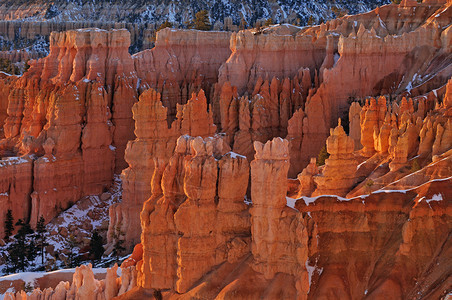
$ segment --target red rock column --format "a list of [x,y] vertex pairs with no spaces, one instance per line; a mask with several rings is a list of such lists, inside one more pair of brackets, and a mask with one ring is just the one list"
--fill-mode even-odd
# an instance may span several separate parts
[[218,264],[226,260],[231,263],[235,262],[250,251],[250,217],[247,206],[244,202],[244,198],[248,187],[249,173],[249,164],[246,157],[238,155],[234,153],[228,153],[220,159],[219,164],[218,187],[218,197],[216,225],[216,241],[217,245],[216,256],[216,263]]
[[215,231],[216,207],[215,203],[217,176],[218,176],[218,163],[212,155],[212,145],[205,144],[202,138],[199,137],[191,141],[191,146],[194,152],[194,156],[185,162],[184,191],[188,198],[179,208],[174,217],[177,231],[181,235],[178,241],[177,261],[178,265],[177,273],[178,277],[175,290],[179,293],[183,293],[189,290],[189,288],[215,265],[215,259],[216,241],[214,233]]
[[334,195],[345,196],[353,186],[356,180],[355,176],[358,164],[353,155],[354,149],[354,140],[347,135],[344,130],[339,119],[339,123],[335,130],[331,129],[330,137],[327,140],[327,150],[330,155],[326,162],[321,176],[314,177],[314,180],[317,185],[317,189],[314,191],[313,196],[322,195]]
[[304,252],[296,244],[297,236],[296,232],[299,225],[293,223],[298,212],[286,206],[287,178],[289,167],[289,142],[280,138],[275,138],[271,141],[268,141],[265,145],[259,142],[254,143],[256,153],[255,160],[251,162],[251,199],[253,203],[250,211],[251,215],[252,251],[254,258],[253,269],[263,274],[268,279],[273,278],[276,273],[281,272],[294,275],[300,272],[300,262],[306,260],[301,253]]

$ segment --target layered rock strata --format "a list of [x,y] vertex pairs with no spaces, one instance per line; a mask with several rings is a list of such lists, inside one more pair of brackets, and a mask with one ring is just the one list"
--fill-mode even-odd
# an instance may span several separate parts
[[[242,31],[231,36],[231,57],[220,69],[213,101],[215,123],[221,125],[221,130],[228,134],[230,143],[234,150],[250,158],[254,154],[251,145],[256,140],[263,142],[277,136],[287,137],[291,143],[291,167],[288,176],[295,177],[309,162],[310,157],[315,156],[323,146],[331,127],[336,126],[336,119],[346,117],[350,99],[387,94],[396,95],[403,92],[416,96],[443,86],[452,74],[452,70],[447,62],[450,58],[450,33],[447,16],[450,12],[450,4],[431,0],[418,5],[411,3],[385,6],[363,15],[351,16],[329,21],[322,25],[303,29],[288,25],[277,26],[261,30]],[[408,27],[400,23],[397,14],[406,18],[412,26]],[[240,104],[242,96],[249,96],[250,105]],[[240,127],[237,120],[244,120],[244,125]],[[424,57],[414,63],[413,57]],[[353,138],[357,141],[357,133],[353,132]],[[370,120],[367,126],[374,127]],[[301,107],[304,112],[297,112]],[[250,117],[246,116],[248,109]]]
[[354,156],[354,143],[353,139],[347,136],[341,124],[341,120],[339,120],[338,125],[335,129],[331,129],[330,134],[326,142],[327,151],[330,155],[326,161],[321,175],[314,177],[315,184],[317,188],[312,195],[314,196],[321,195],[332,195],[345,196],[348,192],[356,183],[356,172],[358,163]]
[[212,85],[217,81],[219,68],[228,58],[231,52],[229,48],[230,32],[205,32],[193,30],[178,30],[166,28],[157,32],[157,36],[154,48],[140,52],[133,56],[136,70],[141,81],[139,86],[140,90],[152,88],[161,93],[163,105],[168,108],[169,118],[175,118],[177,104],[185,104],[193,92],[197,92],[201,89],[205,90],[206,97],[210,99]]
[[111,208],[110,213],[110,234],[118,226],[126,237],[129,247],[139,242],[139,214],[145,201],[150,197],[152,192],[150,183],[153,179],[154,173],[161,165],[168,162],[176,146],[177,139],[182,135],[200,136],[205,137],[214,135],[216,129],[212,117],[212,112],[207,110],[207,100],[202,90],[197,94],[193,94],[191,99],[184,105],[177,105],[177,117],[168,128],[168,108],[163,106],[161,100],[161,95],[150,88],[142,94],[138,103],[133,106],[133,117],[136,122],[135,134],[137,138],[129,143],[126,150],[125,158],[129,164],[129,168],[125,169],[121,176],[123,183],[123,202]]
[[145,203],[141,214],[143,249],[143,265],[139,271],[140,277],[139,286],[146,288],[169,289],[182,293],[186,292],[213,267],[227,261],[232,263],[237,261],[249,252],[250,242],[249,238],[250,232],[249,217],[244,199],[248,185],[249,167],[245,157],[228,152],[229,148],[220,137],[208,138],[182,136],[178,139],[174,154],[169,161],[155,169],[152,184],[153,194]]
[[[128,166],[124,158],[127,142],[134,139],[134,121],[132,117],[132,105],[137,102],[138,94],[154,84],[163,94],[162,100],[167,106],[168,124],[177,118],[177,104],[187,102],[193,91],[199,92],[202,86],[210,89],[210,85],[216,81],[216,71],[229,54],[229,33],[218,33],[186,31],[192,35],[183,37],[183,33],[164,29],[159,36],[156,49],[133,57],[129,55],[130,34],[124,30],[107,31],[96,29],[85,29],[52,34],[50,40],[50,53],[46,58],[30,62],[31,69],[22,77],[2,76],[0,88],[3,92],[0,103],[0,121],[3,126],[0,136],[5,137],[0,143],[0,156],[33,155],[34,163],[33,191],[26,205],[36,207],[31,217],[33,223],[42,213],[47,220],[85,195],[102,193],[112,182],[114,172],[118,173]],[[211,135],[216,129],[209,129],[213,124],[206,127],[197,124],[198,118],[195,111],[190,125],[182,124],[183,132],[203,135],[204,127]],[[142,203],[149,197],[148,193],[133,193],[129,202],[134,202],[134,198],[139,198],[133,219],[137,220]],[[177,44],[185,44],[190,51],[175,48]],[[127,181],[126,177],[125,188],[125,202],[128,203]],[[173,83],[181,86],[176,94],[172,88]],[[180,67],[171,72],[170,67],[172,63]],[[203,43],[212,39],[215,41],[207,47]],[[174,133],[174,143],[181,132]],[[184,98],[180,98],[182,89],[186,91]],[[137,238],[139,231],[133,230]],[[140,227],[137,221],[135,228]]]
[[28,177],[33,188],[30,199],[24,202],[9,196],[9,201],[13,203],[17,201],[23,205],[32,207],[27,217],[34,223],[42,215],[48,221],[84,195],[101,193],[111,185],[116,162],[120,167],[126,142],[133,137],[131,120],[121,121],[130,117],[116,109],[121,106],[126,112],[134,102],[135,90],[125,95],[119,91],[125,86],[135,86],[137,80],[128,50],[130,39],[128,31],[79,30],[62,33],[56,33],[51,36],[51,49],[48,57],[31,63],[31,68],[25,75],[15,80],[7,79],[9,85],[8,106],[4,127],[5,139],[0,142],[3,155],[34,155],[33,167]]

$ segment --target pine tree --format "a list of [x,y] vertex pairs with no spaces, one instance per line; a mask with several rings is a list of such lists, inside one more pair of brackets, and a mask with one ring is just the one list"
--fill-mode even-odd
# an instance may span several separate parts
[[78,244],[76,239],[74,235],[70,234],[66,239],[64,242],[64,247],[67,251],[67,257],[66,266],[72,268],[78,265],[78,259],[76,254],[75,251],[78,247]]
[[37,223],[36,230],[36,245],[38,248],[39,253],[41,257],[41,263],[44,264],[45,254],[45,247],[49,245],[46,241],[46,233],[45,220],[42,214]]
[[269,26],[274,24],[273,20],[274,19],[270,18],[266,20],[264,24],[264,26],[268,27]]
[[12,234],[14,230],[14,225],[13,221],[12,210],[10,209],[8,209],[4,223],[4,239],[8,241],[9,241],[10,237]]
[[325,164],[326,159],[329,157],[329,153],[327,151],[326,144],[320,151],[318,155],[317,162],[316,161],[317,166],[321,166]]
[[207,10],[202,10],[198,12],[197,12],[194,19],[193,19],[191,25],[190,23],[189,28],[193,28],[199,30],[207,31],[211,30],[211,25],[209,19]]
[[172,28],[173,26],[173,24],[167,20],[165,22],[160,25],[156,31],[159,31],[165,28]]
[[242,16],[240,23],[239,29],[242,30],[246,29],[248,26],[248,24],[244,18]]
[[102,237],[98,234],[97,230],[95,231],[94,231],[91,237],[90,243],[90,247],[89,251],[90,257],[93,262],[93,266],[95,261],[100,259],[106,250],[103,247],[103,242]]
[[31,228],[29,223],[25,223],[22,219],[19,219],[15,226],[20,226],[18,231],[14,238],[14,242],[10,244],[7,250],[7,266],[6,270],[13,273],[17,271],[25,271],[26,267],[32,262],[36,256],[36,250],[33,241],[29,241],[28,238],[30,234],[33,234],[33,230]]
[[113,246],[113,250],[112,254],[116,257],[116,260],[118,260],[120,255],[126,250],[124,246],[123,247],[124,242],[125,241],[121,239],[121,235],[123,235],[123,234],[120,229],[121,227],[121,223],[119,223],[116,227],[114,232],[113,235],[114,244]]

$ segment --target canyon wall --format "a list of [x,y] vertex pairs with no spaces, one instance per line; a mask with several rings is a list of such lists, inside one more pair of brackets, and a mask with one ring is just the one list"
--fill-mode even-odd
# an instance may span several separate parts
[[[384,6],[365,14],[345,17],[327,22],[319,26],[301,28],[287,24],[263,29],[256,29],[234,33],[231,38],[231,57],[221,66],[213,100],[215,122],[228,136],[233,150],[250,158],[254,154],[251,145],[255,140],[263,142],[277,136],[287,137],[290,142],[292,163],[288,176],[295,177],[323,147],[331,126],[335,126],[338,118],[346,118],[350,102],[357,98],[382,95],[396,95],[418,96],[444,85],[452,74],[450,63],[451,56],[450,21],[451,7],[443,1],[432,0],[417,4],[408,1],[401,4]],[[250,105],[240,104],[242,97],[249,98]],[[237,120],[245,120],[245,125],[240,128]],[[249,116],[244,116],[249,110]]]
[[[167,107],[163,115],[166,124],[177,118],[178,105],[186,103],[194,91],[198,93],[204,86],[208,91],[217,78],[216,71],[229,55],[229,33],[161,30],[155,49],[132,56],[128,53],[130,34],[124,30],[81,29],[62,33],[53,33],[50,38],[50,54],[45,58],[30,62],[31,69],[21,77],[3,76],[1,81],[3,94],[0,107],[0,120],[3,126],[1,133],[0,152],[1,157],[30,157],[33,164],[30,175],[25,176],[32,181],[26,184],[33,186],[27,197],[20,200],[13,197],[10,180],[5,182],[1,190],[10,206],[23,205],[23,213],[14,215],[14,219],[23,218],[35,222],[41,214],[48,221],[83,196],[102,193],[111,185],[114,173],[119,173],[134,159],[125,155],[127,142],[135,138],[132,107],[142,92],[153,85],[163,94],[162,99]],[[129,219],[137,220],[143,202],[151,195],[137,188],[137,194],[132,194],[135,190],[135,175],[124,174],[124,202],[136,204],[135,214]],[[196,124],[198,116],[192,115],[192,130],[184,122],[183,129],[174,134],[174,143],[182,132],[205,130]],[[137,242],[139,221],[131,225],[131,241]],[[136,167],[146,184],[151,180],[152,170],[141,174],[142,168]],[[207,106],[203,91],[199,95]],[[149,163],[137,158],[139,165]],[[211,121],[213,128],[207,130],[210,134],[216,131]],[[172,150],[170,142],[167,149]],[[128,183],[132,177],[134,182]]]
[[[136,100],[136,91],[127,87],[136,86],[137,81],[132,59],[128,52],[130,40],[128,31],[80,30],[56,33],[51,36],[51,48],[49,56],[40,60],[31,62],[31,68],[26,74],[13,80],[9,78],[4,79],[9,92],[1,96],[8,100],[7,115],[3,125],[5,138],[0,143],[0,150],[2,157],[22,156],[21,160],[29,160],[32,164],[32,168],[26,168],[30,173],[24,177],[22,185],[27,185],[33,188],[22,190],[29,195],[21,198],[14,196],[14,185],[7,181],[2,186],[2,192],[8,194],[7,207],[20,205],[24,208],[23,213],[13,215],[15,219],[22,218],[29,220],[34,224],[41,215],[48,221],[85,195],[100,194],[111,186],[114,170],[124,164],[124,151],[127,141],[133,138],[133,122],[131,118],[131,107]],[[13,164],[2,165],[6,173],[14,171]]]

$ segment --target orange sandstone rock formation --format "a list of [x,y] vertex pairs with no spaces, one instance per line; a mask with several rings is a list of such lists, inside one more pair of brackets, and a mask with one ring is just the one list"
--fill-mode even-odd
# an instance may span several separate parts
[[158,31],[154,48],[140,52],[133,57],[138,76],[140,78],[139,89],[143,90],[151,88],[160,93],[163,105],[168,108],[168,114],[171,120],[175,118],[177,110],[175,104],[185,104],[190,98],[193,93],[203,89],[209,100],[212,86],[217,80],[219,67],[230,57],[229,42],[231,32],[207,32],[192,30],[178,30],[167,28]]
[[167,164],[155,169],[152,183],[153,187],[153,195],[145,202],[141,217],[143,232],[142,236],[144,253],[139,285],[146,288],[172,289],[180,293],[186,292],[213,267],[227,261],[234,263],[249,252],[249,215],[246,210],[244,198],[248,184],[248,163],[246,158],[229,152],[227,146],[221,138],[217,137],[204,139],[182,136],[178,139],[175,152]]
[[123,160],[121,151],[127,141],[133,137],[131,121],[121,122],[128,115],[121,112],[116,113],[117,106],[129,111],[134,101],[134,89],[124,100],[122,92],[115,93],[125,84],[135,86],[137,81],[132,60],[128,52],[130,40],[128,31],[122,30],[109,31],[91,29],[56,33],[51,36],[51,48],[49,56],[32,63],[30,70],[23,76],[14,80],[9,80],[8,113],[4,127],[5,139],[1,143],[2,152],[8,155],[37,155],[33,161],[32,185],[31,202],[9,197],[10,202],[20,201],[24,207],[31,207],[30,222],[35,223],[41,214],[48,221],[84,195],[101,193],[111,185],[116,160],[120,166]]
[[349,190],[353,187],[356,182],[355,176],[358,163],[354,158],[354,143],[353,139],[347,136],[341,124],[341,120],[339,119],[338,126],[334,129],[330,129],[330,136],[326,141],[327,151],[330,155],[326,161],[321,175],[314,177],[314,180],[317,187],[312,196],[323,195],[332,195],[345,196]]
[[163,163],[167,163],[173,152],[176,145],[176,141],[180,136],[185,134],[205,137],[214,135],[216,128],[213,122],[212,111],[207,109],[207,101],[203,91],[193,95],[186,105],[177,105],[177,117],[168,128],[167,108],[162,105],[161,95],[150,88],[140,96],[139,102],[134,105],[132,110],[136,124],[135,134],[138,138],[128,143],[125,157],[130,167],[123,171],[121,177],[123,181],[123,202],[110,209],[110,223],[109,232],[113,233],[117,225],[126,236],[129,247],[139,242],[139,214],[145,201],[151,196],[151,188],[150,183],[156,169]]
[[72,282],[62,281],[54,288],[51,287],[45,288],[46,287],[34,289],[31,294],[27,294],[23,290],[14,294],[9,292],[5,293],[5,299],[16,300],[43,300],[48,299],[53,300],[76,299],[85,299],[89,300],[102,299],[112,299],[117,296],[121,295],[132,289],[136,284],[136,271],[134,266],[122,269],[120,278],[117,274],[118,266],[116,265],[106,270],[105,279],[100,280],[96,279],[91,264],[77,267],[72,277]]
[[[231,37],[231,56],[220,69],[213,102],[215,121],[229,137],[229,141],[234,150],[250,158],[253,154],[251,144],[257,140],[263,142],[277,136],[287,137],[291,143],[291,165],[289,176],[294,177],[308,164],[310,157],[317,155],[328,135],[329,128],[336,126],[337,117],[344,117],[348,109],[348,101],[357,97],[376,96],[384,94],[399,94],[403,92],[417,96],[442,86],[451,76],[450,67],[443,68],[439,62],[450,58],[450,42],[447,17],[450,13],[450,5],[442,1],[431,0],[418,5],[388,5],[363,15],[345,17],[314,27],[302,29],[288,25],[276,26],[259,31],[255,30],[240,32]],[[238,128],[237,121],[249,117],[240,117],[250,109],[250,130]],[[371,151],[374,142],[373,133],[362,140],[366,151]],[[252,99],[248,108],[240,103],[242,95]],[[384,112],[372,106],[369,113],[382,114],[384,119]],[[366,126],[373,128],[377,124],[368,116]],[[400,23],[400,15],[413,25],[409,27]],[[291,118],[298,119],[291,122],[294,129],[288,134],[288,125]],[[303,108],[304,116],[294,114],[299,108]],[[418,61],[429,61],[430,69]],[[352,132],[352,139],[358,140],[357,132]],[[414,64],[412,57],[423,57]],[[368,157],[374,153],[368,152]],[[355,143],[358,150],[360,145]]]
[[[18,156],[32,154],[35,161],[32,200],[27,206],[33,205],[31,219],[33,223],[42,214],[48,220],[84,195],[101,193],[111,185],[114,172],[118,173],[129,165],[124,158],[127,142],[135,138],[132,108],[140,93],[152,85],[164,94],[162,99],[168,110],[168,123],[177,117],[177,105],[185,103],[193,92],[205,88],[210,94],[210,86],[216,81],[218,68],[229,55],[229,33],[218,33],[187,31],[188,35],[178,31],[165,30],[160,33],[156,49],[132,56],[128,53],[130,34],[125,30],[82,29],[52,34],[50,40],[50,54],[45,58],[32,62],[30,70],[21,78],[2,76],[0,86],[3,93],[0,102],[0,125],[5,128],[0,133],[0,153],[1,157]],[[216,130],[197,123],[196,110],[191,120],[181,125],[186,133],[206,130],[210,133]],[[138,216],[142,204],[149,195],[145,193],[133,197],[141,197],[134,215]],[[164,63],[165,57],[179,67],[171,72]],[[180,86],[177,91],[171,88],[172,84]],[[174,136],[174,142],[181,133],[177,132]],[[209,47],[205,45],[206,40],[210,42]]]

